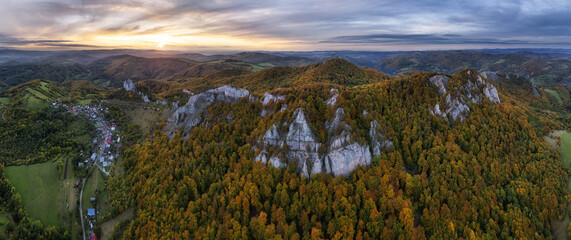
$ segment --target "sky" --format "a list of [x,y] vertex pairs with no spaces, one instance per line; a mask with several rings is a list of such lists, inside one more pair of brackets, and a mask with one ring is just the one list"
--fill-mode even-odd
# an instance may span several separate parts
[[238,50],[295,51],[330,50],[432,50],[494,48],[571,48],[571,0],[396,0],[335,0],[331,1],[319,0],[241,0],[77,0],[0,0],[0,47],[43,50],[84,49],[108,49],[113,48],[212,51]]

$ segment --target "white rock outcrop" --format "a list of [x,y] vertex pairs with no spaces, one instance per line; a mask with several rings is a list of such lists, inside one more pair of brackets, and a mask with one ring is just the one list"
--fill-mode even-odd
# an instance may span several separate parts
[[374,120],[370,122],[370,124],[369,135],[371,139],[371,144],[372,156],[381,156],[381,149],[384,148],[392,148],[393,144],[393,142],[389,140],[383,135],[378,133],[378,121]]
[[484,88],[483,89],[483,94],[491,101],[495,103],[499,103],[501,102],[496,88],[491,84],[490,83],[486,83]]
[[249,96],[249,91],[228,86],[224,86],[216,89],[209,90],[203,93],[192,95],[184,106],[177,108],[174,112],[167,120],[172,124],[174,129],[182,127],[187,131],[202,121],[202,118],[208,106],[215,102],[235,102],[244,97]]
[[369,150],[369,146],[360,144],[356,142],[351,143],[350,140],[351,133],[350,132],[350,126],[344,123],[345,113],[342,108],[337,108],[334,118],[330,123],[326,123],[326,127],[330,135],[328,139],[327,148],[328,151],[324,158],[325,168],[325,173],[331,173],[336,176],[347,175],[359,165],[366,166],[370,164],[371,160],[371,153]]
[[497,82],[501,80],[501,77],[496,74],[498,73],[489,71],[483,71],[485,72],[481,72],[481,75],[488,79],[492,80],[493,81]]
[[444,75],[435,75],[428,80],[436,87],[439,94],[442,95],[446,94],[447,90],[446,91],[446,86],[447,86],[450,79],[450,78]]
[[[441,75],[432,76],[429,81],[434,85],[437,91],[440,96],[446,96],[445,101],[443,105],[445,110],[444,112],[440,109],[441,105],[437,103],[433,109],[428,109],[431,114],[440,116],[444,118],[448,115],[453,122],[458,119],[462,121],[469,116],[470,110],[467,103],[479,103],[483,101],[484,97],[495,103],[501,103],[497,90],[490,82],[484,80],[481,76],[476,73],[472,74],[472,71],[467,71],[468,79],[461,87],[454,87],[453,90],[454,94],[450,93],[451,89],[447,89],[449,80],[450,80],[447,76]],[[491,77],[498,76],[493,73],[484,72]]]
[[318,151],[321,145],[316,140],[315,134],[312,131],[306,119],[305,114],[302,109],[297,109],[294,113],[295,119],[289,126],[289,130],[286,139],[286,144],[289,150],[286,155],[289,160],[297,159],[299,168],[302,174],[308,176],[310,166],[306,163],[315,163],[319,161],[319,156]]
[[448,94],[446,98],[446,102],[445,103],[447,107],[446,110],[446,114],[450,116],[452,120],[456,120],[458,119],[461,121],[468,117],[470,110],[468,106],[465,103],[463,99],[457,96],[452,98],[450,94]]
[[335,106],[335,105],[337,101],[337,99],[339,95],[339,93],[337,89],[332,88],[330,91],[331,95],[332,94],[334,95],[326,101],[326,106]]
[[133,91],[135,88],[135,84],[131,79],[127,79],[129,80],[124,81],[123,86],[126,91]]
[[266,92],[262,98],[262,105],[266,106],[267,105],[272,101],[276,102],[283,101],[285,100],[285,96],[281,95],[274,95],[267,92]]
[[[324,123],[326,129],[328,133],[328,137],[324,144],[317,141],[316,137],[311,128],[302,109],[296,109],[293,115],[295,119],[284,127],[284,132],[287,125],[288,133],[280,132],[280,128],[278,123],[274,123],[264,134],[259,141],[262,149],[254,160],[276,167],[284,167],[288,165],[279,158],[289,163],[293,162],[297,163],[297,167],[302,174],[307,176],[322,173],[330,173],[336,176],[347,175],[360,165],[365,166],[370,164],[372,155],[380,155],[381,148],[392,147],[392,142],[386,139],[382,134],[378,134],[377,125],[377,121],[372,121],[370,133],[372,141],[372,146],[355,142],[351,142],[351,127],[344,122],[345,114],[343,108],[337,108],[334,116],[331,120]],[[287,152],[283,152],[273,156],[269,156],[267,149],[269,147],[280,149],[287,149]],[[320,148],[324,148],[327,152],[320,154],[319,152]],[[371,155],[371,147],[374,153]]]

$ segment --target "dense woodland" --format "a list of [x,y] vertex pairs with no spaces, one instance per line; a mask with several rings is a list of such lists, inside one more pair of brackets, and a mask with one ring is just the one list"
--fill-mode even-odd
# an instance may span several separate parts
[[[368,239],[541,238],[551,238],[550,220],[563,217],[570,199],[566,191],[567,171],[557,157],[538,135],[542,132],[528,121],[530,113],[548,128],[563,127],[558,121],[543,120],[544,116],[529,110],[528,105],[519,106],[511,94],[501,95],[503,103],[497,105],[488,101],[478,104],[469,104],[471,112],[467,120],[452,122],[430,114],[427,110],[442,100],[428,82],[429,72],[402,79],[391,80],[355,87],[345,87],[329,83],[314,83],[279,90],[286,98],[287,110],[262,118],[258,115],[261,110],[259,102],[242,101],[234,104],[217,104],[210,106],[208,124],[195,127],[186,139],[179,133],[172,140],[158,129],[151,138],[124,151],[124,163],[137,209],[137,218],[124,230],[124,239],[343,239]],[[345,178],[320,174],[307,178],[300,175],[294,163],[283,169],[269,167],[253,161],[257,139],[275,122],[290,121],[295,108],[303,108],[313,131],[322,142],[327,135],[322,122],[332,116],[335,109],[325,105],[331,85],[340,89],[338,104],[347,112],[346,122],[354,129],[352,140],[363,142],[370,141],[366,131],[370,120],[375,119],[394,143],[393,149],[386,149],[380,158],[374,158],[371,166],[358,168]],[[466,73],[455,74],[453,84],[460,84]],[[232,121],[220,120],[225,118],[231,111]],[[274,109],[280,109],[280,105],[274,103]]]
[[48,108],[41,111],[30,111],[24,108],[15,107],[7,109],[5,114],[6,120],[0,121],[0,163],[12,165],[28,164],[42,162],[55,158],[60,154],[66,154],[72,152],[79,154],[80,150],[87,150],[92,137],[92,132],[95,130],[93,124],[86,119],[78,117],[68,112],[62,108],[58,109]]

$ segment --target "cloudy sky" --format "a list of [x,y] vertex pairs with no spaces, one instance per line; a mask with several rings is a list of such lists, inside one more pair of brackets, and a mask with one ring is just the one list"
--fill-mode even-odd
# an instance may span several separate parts
[[9,47],[25,49],[71,49],[124,48],[186,50],[384,50],[412,50],[490,48],[571,48],[571,1],[564,0],[385,0],[348,1],[344,0],[271,0],[267,1],[253,0],[81,0],[0,0],[0,47]]

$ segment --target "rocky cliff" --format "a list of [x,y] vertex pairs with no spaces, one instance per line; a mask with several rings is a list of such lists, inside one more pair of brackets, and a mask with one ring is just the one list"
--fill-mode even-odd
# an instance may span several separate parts
[[150,102],[150,101],[147,95],[146,95],[140,91],[136,89],[136,85],[131,79],[127,79],[129,80],[124,81],[123,86],[126,91],[130,91],[135,93],[141,95],[142,100],[145,102]]
[[[482,102],[484,97],[494,103],[500,103],[501,101],[498,95],[497,89],[490,83],[486,81],[476,72],[471,70],[466,71],[467,78],[460,81],[462,84],[459,86],[449,87],[450,77],[443,75],[436,75],[430,78],[429,81],[434,87],[440,96],[445,96],[443,104],[435,104],[434,108],[429,110],[431,114],[440,116],[444,118],[448,117],[453,121],[458,120],[462,121],[469,116],[470,110],[467,103],[478,103]],[[443,106],[444,111],[440,110]]]
[[[369,132],[372,140],[371,146],[351,141],[351,127],[344,122],[346,116],[343,108],[336,108],[335,114],[332,119],[324,123],[328,136],[324,143],[318,142],[306,118],[305,113],[302,109],[296,109],[293,115],[294,119],[291,123],[274,123],[265,133],[260,140],[261,149],[255,160],[260,161],[278,167],[283,167],[290,163],[296,163],[298,168],[302,175],[312,175],[320,173],[330,173],[336,176],[347,175],[359,165],[367,166],[371,163],[372,156],[381,154],[381,149],[393,146],[391,142],[378,132],[376,120],[371,122],[371,128]],[[279,128],[279,124],[284,124],[289,131],[280,133]],[[278,153],[271,155],[268,150],[269,146],[274,149],[279,149]],[[320,150],[325,147],[325,153],[320,153]],[[281,162],[281,157],[287,162]]]
[[248,90],[235,88],[228,86],[223,86],[218,88],[206,91],[206,92],[191,96],[185,105],[177,108],[173,108],[173,113],[168,119],[170,126],[168,131],[171,135],[180,127],[187,131],[202,121],[203,116],[206,112],[208,106],[215,102],[235,102],[242,98],[250,95]]

